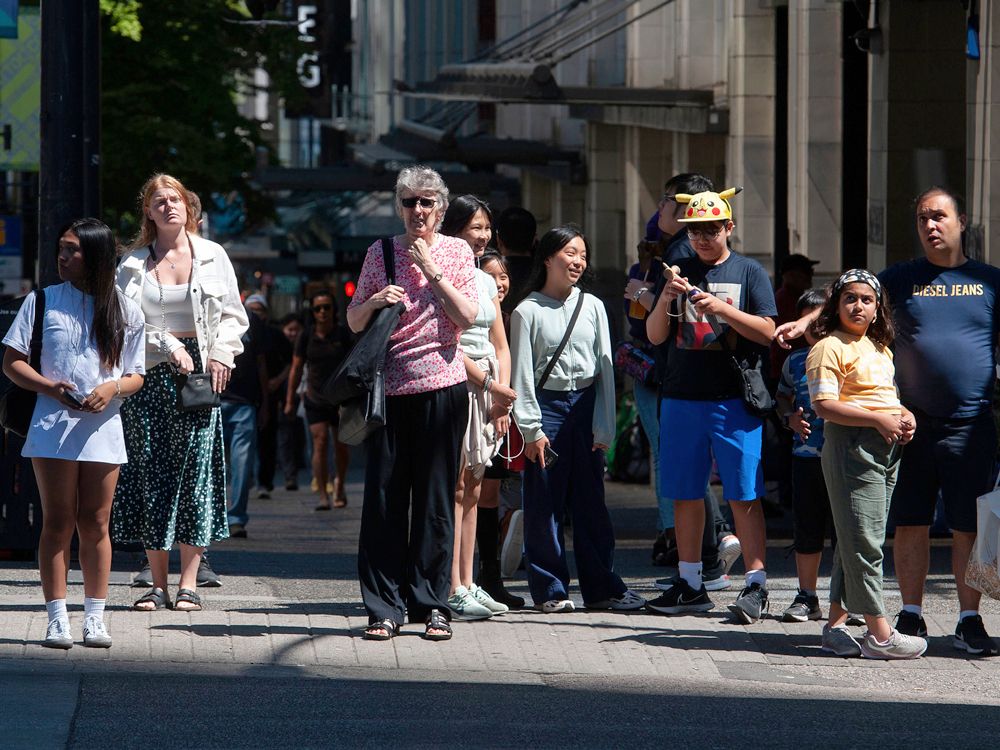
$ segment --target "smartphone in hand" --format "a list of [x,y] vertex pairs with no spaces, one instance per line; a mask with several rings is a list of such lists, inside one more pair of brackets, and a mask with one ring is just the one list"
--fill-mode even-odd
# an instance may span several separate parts
[[557,453],[551,448],[551,445],[547,443],[543,451],[545,468],[551,468],[555,464],[559,457]]
[[63,394],[66,401],[77,408],[82,408],[86,399],[84,395],[78,391],[65,390]]

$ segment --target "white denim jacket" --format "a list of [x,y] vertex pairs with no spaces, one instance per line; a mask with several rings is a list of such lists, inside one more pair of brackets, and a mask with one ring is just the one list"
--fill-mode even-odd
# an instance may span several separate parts
[[[242,337],[249,325],[247,314],[241,300],[233,266],[222,246],[209,240],[189,234],[194,253],[191,284],[191,297],[196,330],[203,367],[207,366],[208,359],[213,359],[230,368],[234,366],[235,357],[243,351]],[[125,295],[141,306],[142,290],[146,279],[145,268],[149,253],[149,247],[141,247],[124,256],[118,267],[117,283]],[[163,351],[172,352],[183,345],[175,336],[161,330],[160,321],[146,320],[146,350],[147,369],[160,358]]]

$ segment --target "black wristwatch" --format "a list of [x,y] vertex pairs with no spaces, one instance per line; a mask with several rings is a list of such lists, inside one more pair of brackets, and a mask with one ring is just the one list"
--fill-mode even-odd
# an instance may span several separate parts
[[432,282],[438,282],[442,279],[443,275],[443,273],[439,271],[438,273],[434,275],[431,279]]

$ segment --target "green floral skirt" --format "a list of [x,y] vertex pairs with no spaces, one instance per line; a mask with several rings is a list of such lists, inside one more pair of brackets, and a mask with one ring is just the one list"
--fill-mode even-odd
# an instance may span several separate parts
[[[144,549],[169,550],[175,542],[201,547],[228,537],[223,429],[220,408],[186,413],[176,409],[177,390],[169,364],[154,366],[146,375],[143,387],[123,404],[121,413],[129,463],[122,465],[112,510],[111,535],[116,543],[142,542]],[[201,371],[197,339],[181,339],[195,363],[196,371]]]

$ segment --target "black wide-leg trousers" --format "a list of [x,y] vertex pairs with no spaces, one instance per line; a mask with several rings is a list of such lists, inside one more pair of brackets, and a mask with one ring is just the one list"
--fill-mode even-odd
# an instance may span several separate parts
[[450,589],[454,536],[454,505],[462,442],[468,419],[468,393],[465,382],[437,390],[418,394],[386,397],[387,425],[366,441],[367,461],[358,560],[359,578],[364,604],[371,621],[388,619],[401,624],[407,614],[411,622],[423,622],[431,609],[437,608],[450,617],[447,601]]

